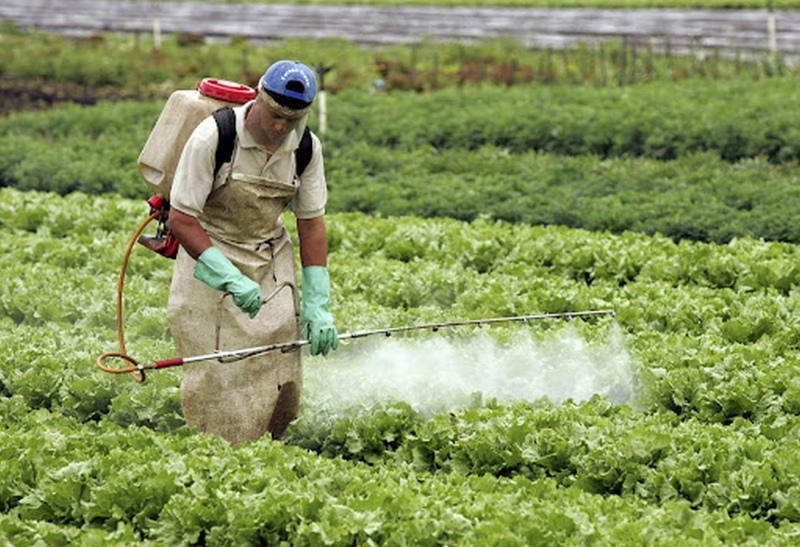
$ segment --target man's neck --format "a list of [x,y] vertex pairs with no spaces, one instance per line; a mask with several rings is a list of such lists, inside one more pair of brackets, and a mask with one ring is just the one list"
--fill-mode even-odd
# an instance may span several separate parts
[[259,124],[256,116],[252,115],[253,105],[249,106],[245,114],[244,125],[245,129],[250,135],[255,143],[265,148],[270,154],[274,154],[277,149],[281,146],[282,142],[271,142],[266,133]]

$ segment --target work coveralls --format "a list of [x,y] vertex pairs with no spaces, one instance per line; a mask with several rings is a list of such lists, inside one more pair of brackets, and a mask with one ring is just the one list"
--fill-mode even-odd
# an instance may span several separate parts
[[[324,215],[327,195],[320,141],[312,132],[312,159],[300,178],[295,175],[295,152],[306,124],[304,119],[288,134],[280,148],[270,157],[265,149],[254,141],[243,125],[245,113],[252,103],[235,108],[237,141],[231,162],[223,165],[212,184],[215,152],[218,140],[217,126],[210,116],[200,124],[187,142],[176,170],[171,193],[171,206],[184,213],[196,217],[212,241],[241,272],[260,284],[263,298],[272,297],[252,320],[230,298],[193,277],[196,262],[183,248],[179,250],[174,269],[168,305],[170,329],[179,353],[186,356],[299,340],[299,309],[293,247],[280,215],[288,206],[300,220]],[[302,366],[300,350],[285,353],[272,352],[231,363],[205,362],[185,364],[181,386],[182,408],[188,425],[220,436],[234,444],[259,438],[268,431],[277,439],[297,414],[302,383]]]

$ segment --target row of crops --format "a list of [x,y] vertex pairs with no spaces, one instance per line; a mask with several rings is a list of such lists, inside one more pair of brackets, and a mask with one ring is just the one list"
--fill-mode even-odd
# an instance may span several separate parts
[[[612,39],[600,44],[584,44],[561,50],[532,50],[509,38],[471,44],[442,44],[434,41],[369,49],[340,39],[312,40],[296,39],[270,45],[255,45],[235,36],[226,42],[206,43],[200,35],[183,34],[167,37],[157,49],[147,35],[101,34],[77,39],[33,32],[0,22],[0,84],[6,93],[0,97],[0,108],[16,94],[28,95],[35,104],[68,99],[84,103],[105,99],[162,97],[173,88],[193,88],[200,76],[211,76],[255,85],[267,59],[302,58],[309,66],[333,68],[325,76],[325,88],[334,93],[349,89],[374,89],[379,81],[381,90],[428,90],[469,87],[483,84],[522,85],[534,82],[605,87],[656,81],[681,81],[694,78],[709,80],[729,79],[758,80],[776,76],[797,74],[797,65],[775,56],[732,51],[730,58],[719,53],[667,55],[635,41]],[[665,49],[672,49],[667,38]]]
[[[329,96],[329,131],[323,136],[330,197],[327,217],[334,310],[339,331],[525,314],[613,308],[615,317],[461,328],[397,338],[344,343],[332,356],[307,358],[302,412],[280,443],[266,438],[236,447],[186,427],[180,407],[180,370],[153,372],[143,385],[96,369],[96,355],[116,348],[115,290],[125,245],[148,210],[134,164],[164,99],[66,106],[0,117],[0,323],[0,539],[15,545],[56,544],[453,544],[530,545],[581,544],[792,545],[800,539],[800,235],[796,210],[796,116],[792,107],[794,76],[760,78],[661,80],[619,87],[544,84],[456,86],[424,94],[374,93],[356,86]],[[165,312],[172,263],[137,248],[125,284],[125,330],[127,351],[141,362],[175,356]],[[27,76],[19,64],[13,77],[38,79],[36,61]]]
[[[800,220],[793,204],[800,196],[795,166],[800,153],[800,120],[794,110],[774,105],[791,105],[797,80],[786,77],[747,83],[742,81],[662,83],[603,89],[569,86],[548,86],[446,90],[425,94],[376,95],[353,91],[332,96],[325,145],[331,209],[396,215],[445,216],[469,221],[483,215],[514,222],[563,225],[598,230],[660,233],[673,238],[723,242],[742,236],[800,242]],[[147,196],[134,164],[164,101],[128,102],[10,115],[0,120],[0,185],[59,192],[113,192],[130,198]]]

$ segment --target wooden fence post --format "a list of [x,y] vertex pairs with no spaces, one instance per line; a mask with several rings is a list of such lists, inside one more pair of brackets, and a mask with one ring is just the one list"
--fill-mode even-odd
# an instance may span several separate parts
[[153,48],[157,51],[161,50],[162,41],[160,20],[157,11],[158,9],[156,5],[155,1],[151,1],[151,12],[153,15],[152,27],[153,37]]
[[327,133],[327,96],[325,86],[325,74],[334,67],[321,64],[316,67],[316,71],[319,81],[318,103],[319,113],[319,131],[321,135]]
[[768,44],[768,50],[774,58],[777,54],[776,22],[773,6],[773,0],[767,0],[768,10],[767,22]]

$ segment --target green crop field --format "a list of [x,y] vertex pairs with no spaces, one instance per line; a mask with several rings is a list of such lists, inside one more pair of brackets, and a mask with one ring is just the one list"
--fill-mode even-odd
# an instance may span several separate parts
[[[329,359],[309,359],[303,412],[283,443],[264,439],[235,448],[185,427],[178,402],[179,372],[153,372],[145,384],[97,370],[95,355],[116,348],[113,299],[123,246],[142,214],[142,202],[74,193],[68,196],[6,189],[0,193],[3,286],[0,296],[0,390],[2,473],[0,533],[15,544],[144,540],[159,543],[450,543],[655,542],[699,544],[758,542],[789,545],[800,532],[800,468],[798,462],[800,423],[798,247],[743,238],[727,245],[673,242],[662,237],[525,226],[486,220],[464,221],[340,214],[329,216],[335,310],[342,331],[419,322],[599,308],[615,308],[617,317],[564,324],[552,319],[521,328],[495,327],[478,338],[466,328],[437,340],[430,336],[399,338],[392,346],[349,343]],[[171,264],[141,252],[135,253],[127,284],[125,321],[129,353],[144,361],[174,355],[164,314]],[[434,394],[419,393],[431,376],[419,370],[441,366]],[[396,380],[364,388],[385,375]]]
[[[342,44],[341,78],[329,98],[329,128],[325,136],[332,308],[340,332],[446,321],[612,309],[615,315],[453,328],[343,342],[331,356],[306,358],[301,414],[280,442],[265,438],[235,447],[186,426],[180,406],[180,368],[151,372],[144,383],[97,369],[97,355],[118,349],[115,298],[127,241],[148,213],[147,190],[136,172],[136,158],[170,90],[206,75],[202,66],[170,79],[168,67],[202,49],[212,68],[247,58],[225,77],[240,79],[260,51],[238,43],[210,47],[174,42],[159,53],[162,64],[146,62],[153,51],[117,36],[86,42],[15,32],[0,34],[5,44],[37,52],[26,65],[0,47],[0,82],[36,89],[60,55],[81,60],[60,68],[67,95],[0,117],[0,500],[0,545],[796,545],[800,539],[800,236],[796,75],[792,70],[727,60],[656,59],[621,77],[607,49],[611,77],[578,78],[568,69],[587,49],[570,58],[517,50],[521,65],[562,67],[530,81],[458,81],[459,50],[436,47],[441,85],[374,90],[376,51]],[[137,246],[132,254],[123,292],[126,352],[143,363],[176,356],[165,313],[172,263]],[[153,72],[124,82],[117,75],[125,49]],[[499,46],[484,43],[465,53],[483,59]],[[382,57],[408,60],[406,49]],[[107,64],[95,62],[107,46]],[[85,105],[63,100],[90,97]]]

